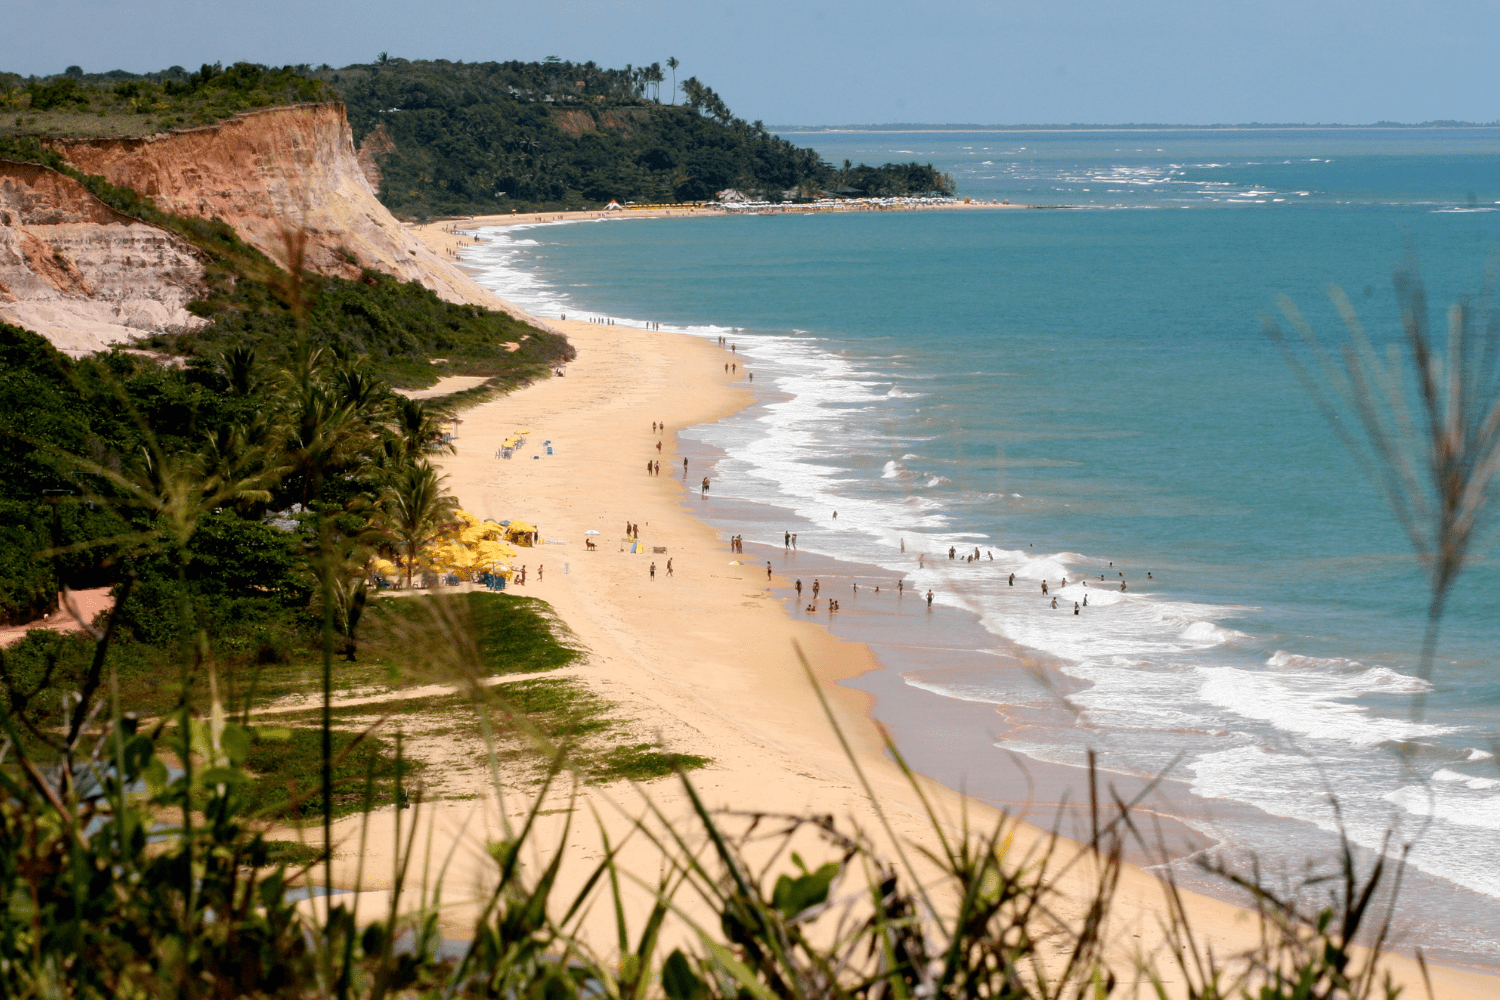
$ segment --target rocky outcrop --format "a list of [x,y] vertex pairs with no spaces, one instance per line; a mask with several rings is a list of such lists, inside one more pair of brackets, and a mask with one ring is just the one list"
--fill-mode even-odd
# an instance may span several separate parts
[[651,108],[615,108],[596,111],[581,109],[557,109],[552,112],[553,120],[560,130],[574,137],[600,130],[616,132],[628,138],[633,134],[635,126],[651,117]]
[[36,164],[0,161],[0,320],[40,332],[60,349],[77,356],[148,333],[194,328],[204,322],[186,311],[186,303],[202,295],[204,262],[197,250],[174,234],[110,209],[70,177]]
[[357,159],[343,105],[321,104],[278,108],[250,113],[210,126],[147,137],[51,141],[51,145],[81,170],[153,198],[158,207],[177,214],[219,218],[234,227],[243,238],[283,266],[288,265],[287,232],[301,229],[308,235],[304,266],[321,273],[354,278],[364,266],[407,280],[418,281],[449,301],[493,306],[496,300],[455,266],[420,242],[378,201],[373,185]]
[[357,163],[373,191],[379,193],[383,180],[383,173],[381,164],[385,158],[396,151],[396,146],[384,123],[380,123],[360,144],[356,156]]

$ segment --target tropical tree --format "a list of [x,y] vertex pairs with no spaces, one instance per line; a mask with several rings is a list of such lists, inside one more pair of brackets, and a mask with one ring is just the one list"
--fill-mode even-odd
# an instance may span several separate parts
[[407,585],[410,589],[416,557],[422,547],[431,542],[442,529],[452,521],[452,513],[457,507],[456,499],[444,493],[443,484],[447,477],[439,475],[430,464],[421,460],[397,467],[390,475],[380,497],[386,528],[404,551]]
[[452,454],[456,451],[451,444],[441,444],[442,422],[447,416],[446,412],[430,406],[422,401],[393,395],[391,411],[395,434],[394,457],[407,462],[418,460],[427,452],[442,451]]
[[680,61],[674,56],[668,58],[667,65],[672,71],[673,85],[672,91],[673,97],[672,102],[675,106],[675,98],[677,87],[675,76],[675,71],[680,65]]

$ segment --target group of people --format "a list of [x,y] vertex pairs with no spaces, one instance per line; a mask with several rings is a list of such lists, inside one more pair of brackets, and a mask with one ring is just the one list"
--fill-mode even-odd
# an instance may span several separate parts
[[[665,575],[670,579],[673,575],[673,559],[668,557],[665,567]],[[656,577],[657,566],[654,561],[650,563],[649,572],[650,579],[653,583]]]
[[784,533],[784,548],[787,548],[795,550],[797,546],[797,535],[788,531]]
[[731,546],[731,551],[737,553],[743,553],[743,540],[741,535],[735,535],[730,538]]
[[660,464],[659,460],[648,460],[646,464],[648,475],[652,475],[659,476],[660,472]]

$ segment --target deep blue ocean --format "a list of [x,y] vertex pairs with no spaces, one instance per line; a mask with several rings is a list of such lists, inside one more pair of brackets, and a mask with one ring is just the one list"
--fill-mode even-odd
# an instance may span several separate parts
[[[1384,497],[1363,477],[1260,325],[1287,294],[1331,344],[1347,339],[1327,289],[1343,288],[1378,348],[1402,337],[1390,273],[1410,249],[1420,261],[1436,323],[1455,298],[1479,292],[1487,261],[1500,245],[1500,129],[1177,132],[788,133],[833,161],[922,160],[952,173],[962,196],[1071,208],[616,221],[489,231],[467,258],[488,286],[540,314],[604,315],[732,339],[753,368],[768,405],[688,434],[726,450],[713,489],[800,515],[803,547],[897,571],[941,602],[973,609],[999,644],[1041,651],[1067,678],[1072,717],[1045,716],[1007,732],[1002,747],[1045,762],[1080,763],[1089,747],[1112,772],[1147,776],[1168,767],[1200,799],[1254,806],[1312,845],[1334,825],[1327,792],[1337,793],[1352,837],[1375,849],[1389,825],[1418,840],[1412,860],[1431,886],[1455,885],[1461,899],[1500,902],[1500,641],[1500,566],[1486,545],[1457,588],[1431,681],[1415,675],[1428,590]],[[910,673],[906,683],[951,698],[1020,710],[1037,693],[1000,672],[966,671],[961,675]],[[1493,914],[1465,930],[1473,958],[1500,950]],[[1068,578],[1056,611],[1038,585]],[[1412,715],[1415,693],[1427,692],[1425,715]],[[982,559],[949,561],[949,546]]]

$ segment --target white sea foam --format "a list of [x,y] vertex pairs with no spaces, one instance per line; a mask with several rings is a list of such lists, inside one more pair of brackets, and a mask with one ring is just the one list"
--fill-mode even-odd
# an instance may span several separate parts
[[1349,699],[1372,693],[1416,693],[1429,688],[1423,681],[1378,666],[1352,676],[1316,673],[1278,674],[1225,667],[1197,667],[1202,683],[1198,694],[1209,703],[1228,710],[1242,718],[1260,721],[1286,733],[1370,747],[1387,742],[1427,739],[1453,731],[1452,727],[1377,716],[1366,707],[1350,704]]

